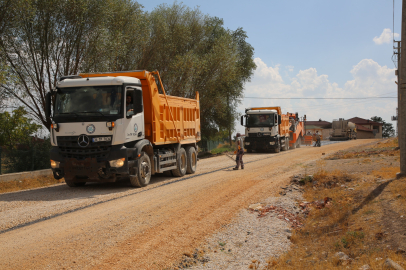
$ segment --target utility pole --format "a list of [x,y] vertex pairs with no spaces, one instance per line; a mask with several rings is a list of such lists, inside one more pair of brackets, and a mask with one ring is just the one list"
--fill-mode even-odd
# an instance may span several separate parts
[[[395,82],[397,86],[398,94],[399,92],[399,68],[401,53],[401,41],[394,41],[396,40],[392,41],[398,45],[393,47],[394,51],[394,55],[397,62],[395,63],[397,70],[395,70],[395,74],[397,77],[397,82]],[[396,108],[396,116],[392,116],[392,121],[396,121],[396,132],[395,136],[399,138],[398,135],[398,129],[399,125],[398,116],[398,108]],[[398,141],[398,147],[399,145],[399,139]]]
[[406,177],[406,127],[405,123],[406,117],[406,57],[401,57],[402,51],[402,46],[406,41],[406,0],[402,0],[402,24],[401,33],[400,56],[398,76],[399,76],[398,85],[398,139],[400,150],[400,171],[397,175],[397,178]]
[[[396,108],[396,115],[391,117],[392,122],[393,121],[396,121],[396,124],[395,137],[398,137],[398,108]],[[398,140],[398,144],[399,146],[399,142]]]

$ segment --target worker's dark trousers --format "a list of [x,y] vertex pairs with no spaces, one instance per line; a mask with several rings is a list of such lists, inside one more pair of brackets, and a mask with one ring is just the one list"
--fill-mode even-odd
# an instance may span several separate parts
[[243,159],[242,158],[244,153],[242,151],[238,151],[240,152],[237,152],[236,159],[236,168],[238,169],[240,166],[241,164],[241,169],[245,168],[244,167]]

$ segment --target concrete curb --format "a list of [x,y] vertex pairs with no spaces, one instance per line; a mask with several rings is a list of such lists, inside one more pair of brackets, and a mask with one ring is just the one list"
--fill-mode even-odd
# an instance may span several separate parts
[[38,170],[34,171],[17,173],[13,173],[2,175],[0,175],[0,182],[7,182],[21,180],[23,179],[36,177],[41,176],[52,176],[53,174],[51,169],[46,169],[42,170]]

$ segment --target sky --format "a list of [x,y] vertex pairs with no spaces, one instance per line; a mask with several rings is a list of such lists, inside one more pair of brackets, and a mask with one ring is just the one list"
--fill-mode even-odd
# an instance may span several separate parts
[[[387,122],[394,123],[390,117],[396,114],[397,100],[396,67],[392,59],[393,51],[393,34],[396,40],[400,40],[401,26],[401,1],[342,0],[338,1],[313,0],[303,1],[292,0],[288,1],[260,0],[243,1],[239,0],[186,0],[180,3],[192,8],[198,7],[204,14],[223,19],[225,28],[232,30],[242,27],[248,35],[247,41],[254,47],[254,60],[257,66],[251,81],[246,83],[242,102],[238,109],[239,113],[244,113],[244,108],[264,106],[280,106],[283,112],[298,112],[300,116],[306,115],[308,120],[313,121],[321,119],[327,121],[340,118],[348,119],[356,116],[368,119],[375,115],[381,117]],[[160,4],[172,5],[174,1],[159,0],[137,1],[144,6],[145,11],[151,11]],[[301,98],[358,98],[361,97],[396,97],[394,98],[354,99],[297,99]],[[244,129],[238,122],[236,131],[243,133]],[[288,99],[269,99],[271,98],[290,98]]]

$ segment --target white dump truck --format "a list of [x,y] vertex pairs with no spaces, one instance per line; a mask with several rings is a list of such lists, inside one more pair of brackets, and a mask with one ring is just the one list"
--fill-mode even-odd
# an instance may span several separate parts
[[166,95],[158,72],[143,71],[137,71],[83,74],[62,77],[58,82],[55,89],[46,95],[46,113],[53,121],[50,133],[52,147],[50,152],[51,164],[55,179],[64,177],[67,185],[71,187],[82,186],[87,182],[114,182],[121,178],[128,178],[133,186],[140,187],[149,185],[151,174],[167,172],[178,177],[196,172],[197,162],[197,143],[200,139],[200,109],[198,92],[195,99],[191,99]]
[[279,152],[282,150],[289,150],[289,141],[290,135],[289,128],[290,124],[288,115],[282,114],[280,107],[255,107],[245,109],[245,115],[241,116],[241,125],[245,126],[245,132],[244,147],[249,153],[253,151],[264,151],[271,150],[275,152]]

